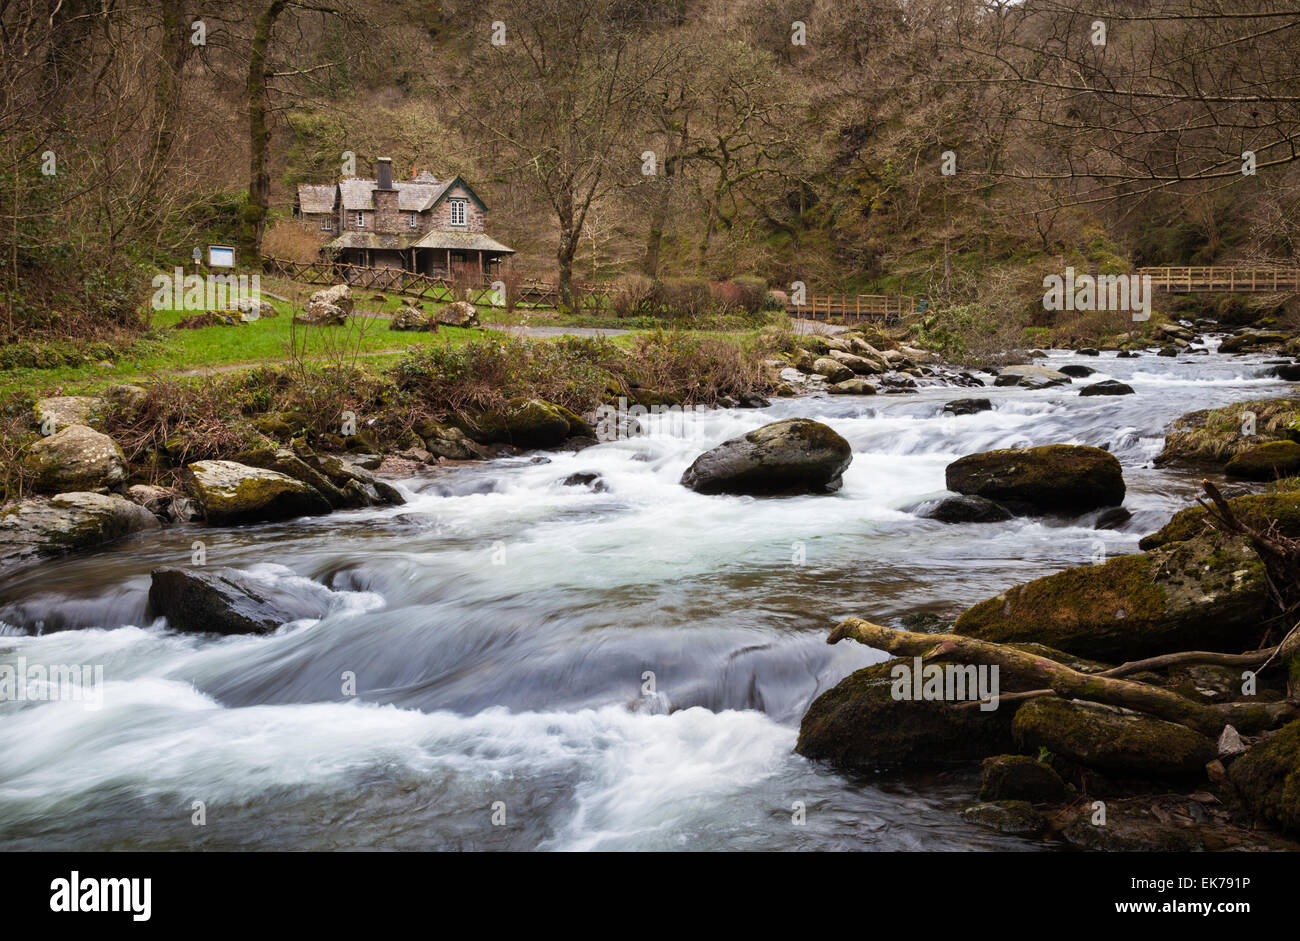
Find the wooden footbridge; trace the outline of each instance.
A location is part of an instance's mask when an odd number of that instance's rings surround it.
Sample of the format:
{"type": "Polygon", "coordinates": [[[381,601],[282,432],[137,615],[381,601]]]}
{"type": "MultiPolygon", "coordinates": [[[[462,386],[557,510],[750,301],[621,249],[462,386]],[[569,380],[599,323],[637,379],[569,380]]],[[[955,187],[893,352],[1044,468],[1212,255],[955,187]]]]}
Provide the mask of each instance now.
{"type": "Polygon", "coordinates": [[[1273,266],[1194,266],[1173,267],[1141,267],[1135,272],[1140,276],[1150,276],[1153,289],[1178,294],[1209,293],[1283,293],[1300,291],[1300,268],[1273,266]]]}
{"type": "Polygon", "coordinates": [[[795,303],[792,299],[785,302],[786,312],[792,316],[814,320],[873,321],[887,323],[895,323],[926,309],[927,301],[923,298],[905,295],[889,295],[807,294],[804,303],[795,303]]]}

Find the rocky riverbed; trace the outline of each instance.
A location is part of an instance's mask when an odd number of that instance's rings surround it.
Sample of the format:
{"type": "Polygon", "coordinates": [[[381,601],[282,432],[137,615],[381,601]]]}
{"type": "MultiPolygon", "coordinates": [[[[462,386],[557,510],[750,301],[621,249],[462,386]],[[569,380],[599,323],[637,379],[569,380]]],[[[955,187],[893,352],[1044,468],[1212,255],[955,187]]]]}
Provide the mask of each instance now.
{"type": "MultiPolygon", "coordinates": [[[[1184,514],[1205,473],[1231,487],[1289,505],[1286,487],[1225,473],[1227,460],[1287,435],[1284,407],[1258,406],[1254,437],[1224,426],[1238,401],[1270,402],[1292,394],[1268,351],[1228,356],[1189,341],[1172,356],[1050,351],[1007,379],[949,369],[905,348],[873,364],[870,337],[848,338],[783,374],[797,395],[740,408],[641,415],[611,441],[589,434],[595,420],[524,402],[464,427],[426,428],[401,459],[275,444],[233,463],[198,462],[177,490],[127,493],[112,443],[95,438],[93,403],[64,403],[39,468],[55,492],[9,511],[0,534],[27,562],[9,570],[0,600],[0,664],[98,664],[104,676],[100,708],[35,696],[0,704],[0,824],[7,847],[760,848],[1289,848],[1286,762],[1294,762],[1294,728],[1278,710],[1230,715],[1243,748],[1216,734],[1064,697],[1030,699],[952,720],[949,704],[890,699],[888,654],[858,642],[825,643],[835,626],[856,617],[899,631],[1006,642],[1085,676],[1167,650],[1250,650],[1263,639],[1267,600],[1248,552],[1184,514]],[[788,433],[753,433],[793,418],[824,425],[764,488],[751,485],[788,433]],[[1164,431],[1196,409],[1226,409],[1184,441],[1164,431]],[[530,436],[504,451],[491,440],[526,413],[530,436]],[[200,832],[188,824],[193,799],[221,809],[200,832]],[[821,476],[800,495],[783,474],[815,466],[821,476]],[[1113,380],[1133,393],[1079,395],[1084,386],[1113,380]],[[816,371],[821,359],[849,368],[850,377],[816,371]],[[491,825],[494,802],[507,808],[506,826],[491,825]],[[874,392],[828,391],[856,380],[874,392]],[[470,462],[433,453],[459,445],[470,462]]],[[[1212,708],[1240,699],[1240,671],[1188,667],[1144,679],[1212,708]]],[[[1262,672],[1256,701],[1277,703],[1287,680],[1262,672]]]]}

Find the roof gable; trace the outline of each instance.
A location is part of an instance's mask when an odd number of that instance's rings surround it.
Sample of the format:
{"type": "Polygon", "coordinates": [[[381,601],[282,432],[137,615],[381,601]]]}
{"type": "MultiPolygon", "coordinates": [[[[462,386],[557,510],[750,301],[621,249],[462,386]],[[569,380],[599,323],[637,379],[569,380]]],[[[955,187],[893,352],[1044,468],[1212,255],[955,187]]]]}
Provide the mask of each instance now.
{"type": "Polygon", "coordinates": [[[462,177],[456,176],[445,184],[432,203],[429,208],[432,208],[444,200],[453,187],[458,184],[463,187],[467,194],[478,206],[482,211],[487,212],[488,210],[486,206],[469,185],[462,177]]]}

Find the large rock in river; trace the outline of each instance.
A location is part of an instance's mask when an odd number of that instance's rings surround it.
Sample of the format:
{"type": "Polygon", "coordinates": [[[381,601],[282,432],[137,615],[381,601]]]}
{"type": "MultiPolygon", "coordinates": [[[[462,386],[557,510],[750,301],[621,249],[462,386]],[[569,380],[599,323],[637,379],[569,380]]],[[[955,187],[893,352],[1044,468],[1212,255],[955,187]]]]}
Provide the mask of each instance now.
{"type": "Polygon", "coordinates": [[[482,444],[505,443],[524,448],[544,448],[557,446],[570,436],[594,436],[594,429],[578,415],[558,404],[538,399],[514,398],[500,408],[485,412],[466,420],[458,420],[458,424],[469,437],[482,444]]]}
{"type": "Polygon", "coordinates": [[[160,529],[160,522],[153,513],[115,494],[106,495],[88,492],[71,492],[52,497],[21,501],[0,511],[0,568],[21,564],[39,557],[51,556],[110,543],[131,533],[160,529]]]}
{"type": "Polygon", "coordinates": [[[1007,366],[1001,370],[995,380],[995,386],[1017,386],[1033,389],[1037,389],[1070,384],[1070,377],[1058,371],[1045,367],[1033,365],[1007,366]]]}
{"type": "Polygon", "coordinates": [[[1300,835],[1300,720],[1287,725],[1254,747],[1243,757],[1232,764],[1229,779],[1238,797],[1256,817],[1300,835]]]}
{"type": "Polygon", "coordinates": [[[955,621],[953,632],[996,642],[1038,642],[1078,656],[1118,662],[1184,650],[1242,651],[1256,645],[1264,619],[1274,613],[1262,563],[1243,538],[1212,533],[1140,554],[1114,557],[1102,564],[1075,567],[1019,585],[969,608],[955,621]]]}
{"type": "Polygon", "coordinates": [[[802,718],[796,752],[810,759],[823,760],[842,770],[866,771],[946,765],[1014,750],[1010,729],[1012,709],[954,709],[950,702],[893,698],[893,668],[913,666],[913,660],[894,659],[859,670],[816,698],[802,718]]]}
{"type": "Polygon", "coordinates": [[[279,472],[249,466],[233,461],[211,460],[188,464],[186,470],[190,489],[203,508],[206,520],[211,525],[230,525],[283,520],[306,515],[327,514],[332,509],[325,497],[311,486],[279,472]]]}
{"type": "Polygon", "coordinates": [[[827,425],[807,419],[795,418],[775,422],[723,443],[699,456],[682,475],[681,484],[703,494],[723,494],[774,495],[800,493],[829,493],[839,489],[843,472],[852,461],[852,450],[848,442],[827,425]]]}
{"type": "Polygon", "coordinates": [[[225,634],[267,633],[294,619],[321,617],[325,612],[325,606],[318,598],[298,593],[234,569],[164,567],[153,570],[148,602],[154,614],[164,616],[172,628],[179,631],[225,634]]]}
{"type": "Polygon", "coordinates": [[[1229,477],[1254,480],[1269,480],[1293,475],[1300,471],[1300,443],[1288,440],[1262,443],[1238,452],[1227,461],[1224,470],[1229,477]]]}
{"type": "MultiPolygon", "coordinates": [[[[1267,529],[1272,524],[1278,534],[1292,538],[1300,538],[1300,492],[1248,494],[1228,499],[1227,502],[1234,514],[1242,523],[1267,529]]],[[[1145,551],[1215,531],[1205,506],[1197,505],[1177,512],[1163,528],[1140,539],[1139,548],[1145,551]]]]}
{"type": "Polygon", "coordinates": [[[127,472],[125,459],[121,450],[111,438],[84,425],[74,424],[33,443],[24,461],[25,469],[32,475],[34,488],[39,492],[52,493],[119,488],[126,480],[127,472]]]}
{"type": "Polygon", "coordinates": [[[1045,748],[1055,754],[1104,773],[1144,777],[1183,776],[1199,774],[1206,764],[1217,757],[1217,746],[1209,738],[1185,726],[1108,706],[1041,696],[1026,702],[1017,710],[1013,724],[1013,733],[1021,747],[1029,749],[1045,748]]]}
{"type": "Polygon", "coordinates": [[[978,496],[1039,511],[1080,513],[1100,507],[1121,505],[1125,494],[1125,486],[1119,461],[1110,453],[1095,447],[1067,445],[1049,445],[1023,449],[1004,449],[968,455],[947,466],[945,474],[948,489],[958,493],[978,496]]]}

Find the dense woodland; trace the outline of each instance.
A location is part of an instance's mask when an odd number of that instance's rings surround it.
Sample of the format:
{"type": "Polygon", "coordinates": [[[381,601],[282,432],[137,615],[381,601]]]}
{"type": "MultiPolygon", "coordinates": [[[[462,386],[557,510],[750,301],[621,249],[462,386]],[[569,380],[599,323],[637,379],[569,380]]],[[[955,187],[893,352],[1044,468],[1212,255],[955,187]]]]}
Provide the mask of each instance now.
{"type": "Polygon", "coordinates": [[[1298,236],[1300,11],[1282,0],[627,0],[383,0],[0,0],[0,334],[9,341],[41,333],[104,335],[134,327],[150,269],[184,262],[196,243],[235,241],[247,261],[259,252],[302,250],[290,213],[296,184],[337,180],[348,152],[363,176],[377,156],[391,156],[400,178],[418,169],[466,176],[491,207],[494,234],[519,250],[517,269],[562,280],[763,278],[775,288],[800,279],[819,291],[906,291],[1001,318],[1039,292],[1042,273],[1072,264],[1119,272],[1133,265],[1293,260],[1298,236]]]}

